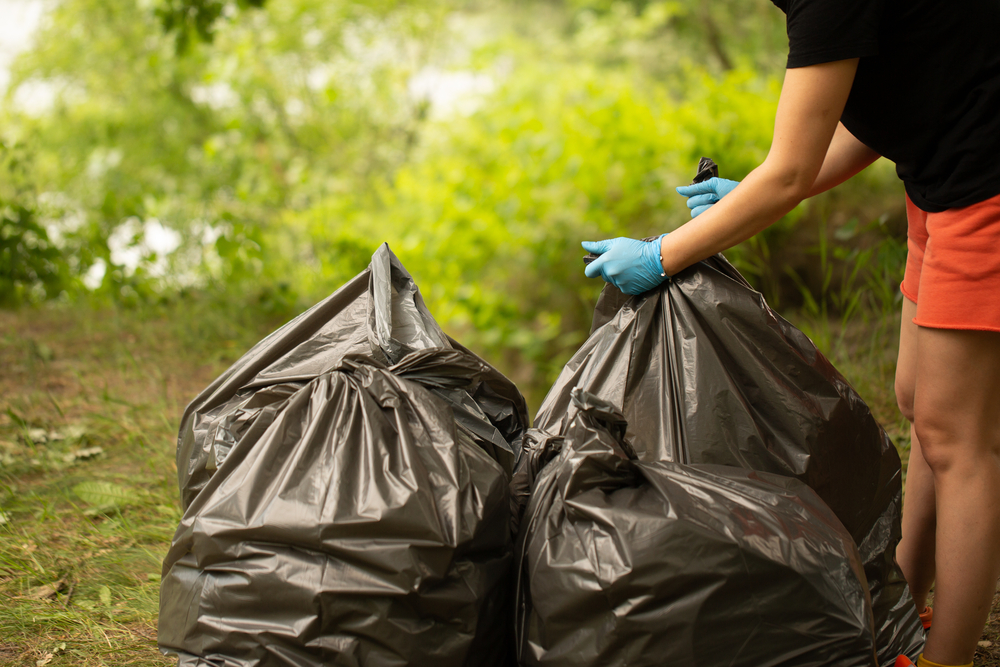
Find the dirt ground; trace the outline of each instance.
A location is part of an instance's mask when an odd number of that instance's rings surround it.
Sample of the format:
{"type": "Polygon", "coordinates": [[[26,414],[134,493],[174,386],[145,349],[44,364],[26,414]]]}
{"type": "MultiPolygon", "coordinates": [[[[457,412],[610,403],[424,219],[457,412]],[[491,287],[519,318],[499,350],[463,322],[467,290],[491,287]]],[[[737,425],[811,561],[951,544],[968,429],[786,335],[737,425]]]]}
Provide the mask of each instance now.
{"type": "Polygon", "coordinates": [[[974,664],[984,667],[1000,667],[1000,585],[998,585],[998,591],[995,593],[989,618],[975,655],[974,664]]]}

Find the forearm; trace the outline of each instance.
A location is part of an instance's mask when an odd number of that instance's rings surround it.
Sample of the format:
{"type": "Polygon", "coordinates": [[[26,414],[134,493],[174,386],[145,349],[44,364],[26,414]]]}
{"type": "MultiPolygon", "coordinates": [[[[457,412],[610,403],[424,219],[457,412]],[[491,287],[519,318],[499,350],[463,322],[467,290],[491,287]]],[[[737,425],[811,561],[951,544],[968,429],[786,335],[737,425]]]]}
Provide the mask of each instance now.
{"type": "Polygon", "coordinates": [[[747,240],[792,210],[808,193],[807,178],[766,162],[749,174],[736,189],[706,211],[661,240],[661,255],[663,267],[667,275],[672,275],[692,264],[747,240]]]}
{"type": "Polygon", "coordinates": [[[680,228],[661,240],[661,259],[664,271],[672,275],[692,264],[746,240],[779,219],[819,187],[844,180],[874,159],[868,149],[860,151],[861,144],[840,125],[839,120],[851,88],[858,60],[853,59],[787,70],[776,115],[774,137],[767,159],[724,198],[680,228]],[[839,130],[840,135],[835,148],[832,141],[839,130]]]}
{"type": "Polygon", "coordinates": [[[819,173],[812,186],[807,196],[811,197],[826,191],[842,183],[861,171],[880,157],[878,153],[867,146],[854,137],[842,123],[838,123],[837,127],[819,173]]]}

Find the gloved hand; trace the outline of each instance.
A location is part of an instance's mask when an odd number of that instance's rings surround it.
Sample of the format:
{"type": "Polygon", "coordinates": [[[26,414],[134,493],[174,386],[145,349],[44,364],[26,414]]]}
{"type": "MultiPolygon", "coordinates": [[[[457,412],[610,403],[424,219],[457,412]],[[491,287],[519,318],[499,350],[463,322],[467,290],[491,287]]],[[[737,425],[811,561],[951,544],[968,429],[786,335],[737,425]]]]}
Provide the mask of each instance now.
{"type": "Polygon", "coordinates": [[[585,274],[589,279],[599,275],[606,281],[611,283],[624,293],[635,295],[653,289],[666,279],[660,257],[660,242],[665,233],[652,242],[648,242],[622,237],[595,242],[582,242],[583,249],[601,256],[586,267],[585,274]]]}
{"type": "Polygon", "coordinates": [[[683,196],[688,197],[687,205],[691,210],[691,218],[695,217],[707,210],[737,186],[740,182],[714,177],[702,182],[676,188],[677,192],[683,196]]]}

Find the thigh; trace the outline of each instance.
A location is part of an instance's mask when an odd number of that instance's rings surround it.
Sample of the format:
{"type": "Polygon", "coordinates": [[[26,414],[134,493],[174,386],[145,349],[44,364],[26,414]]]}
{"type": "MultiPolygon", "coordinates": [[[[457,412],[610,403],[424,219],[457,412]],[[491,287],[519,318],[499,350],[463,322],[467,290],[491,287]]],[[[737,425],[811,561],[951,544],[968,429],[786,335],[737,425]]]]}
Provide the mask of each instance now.
{"type": "Polygon", "coordinates": [[[964,451],[970,453],[1000,455],[1000,331],[955,330],[918,327],[916,334],[916,350],[913,404],[916,430],[927,461],[934,467],[935,462],[948,464],[952,455],[964,451]]]}

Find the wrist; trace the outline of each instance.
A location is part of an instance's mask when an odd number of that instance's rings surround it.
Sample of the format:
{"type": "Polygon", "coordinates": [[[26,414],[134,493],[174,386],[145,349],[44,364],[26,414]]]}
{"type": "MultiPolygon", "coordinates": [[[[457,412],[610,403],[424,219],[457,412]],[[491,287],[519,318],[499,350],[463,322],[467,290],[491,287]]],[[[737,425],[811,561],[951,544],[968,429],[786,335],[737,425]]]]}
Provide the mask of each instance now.
{"type": "Polygon", "coordinates": [[[659,239],[657,243],[659,256],[659,267],[662,273],[668,276],[672,274],[667,269],[667,264],[665,260],[668,258],[668,248],[669,246],[667,242],[668,234],[664,234],[659,239]]]}
{"type": "Polygon", "coordinates": [[[662,241],[666,234],[663,234],[654,241],[647,244],[648,251],[647,255],[649,271],[663,278],[668,277],[663,267],[662,260],[662,241]]]}

